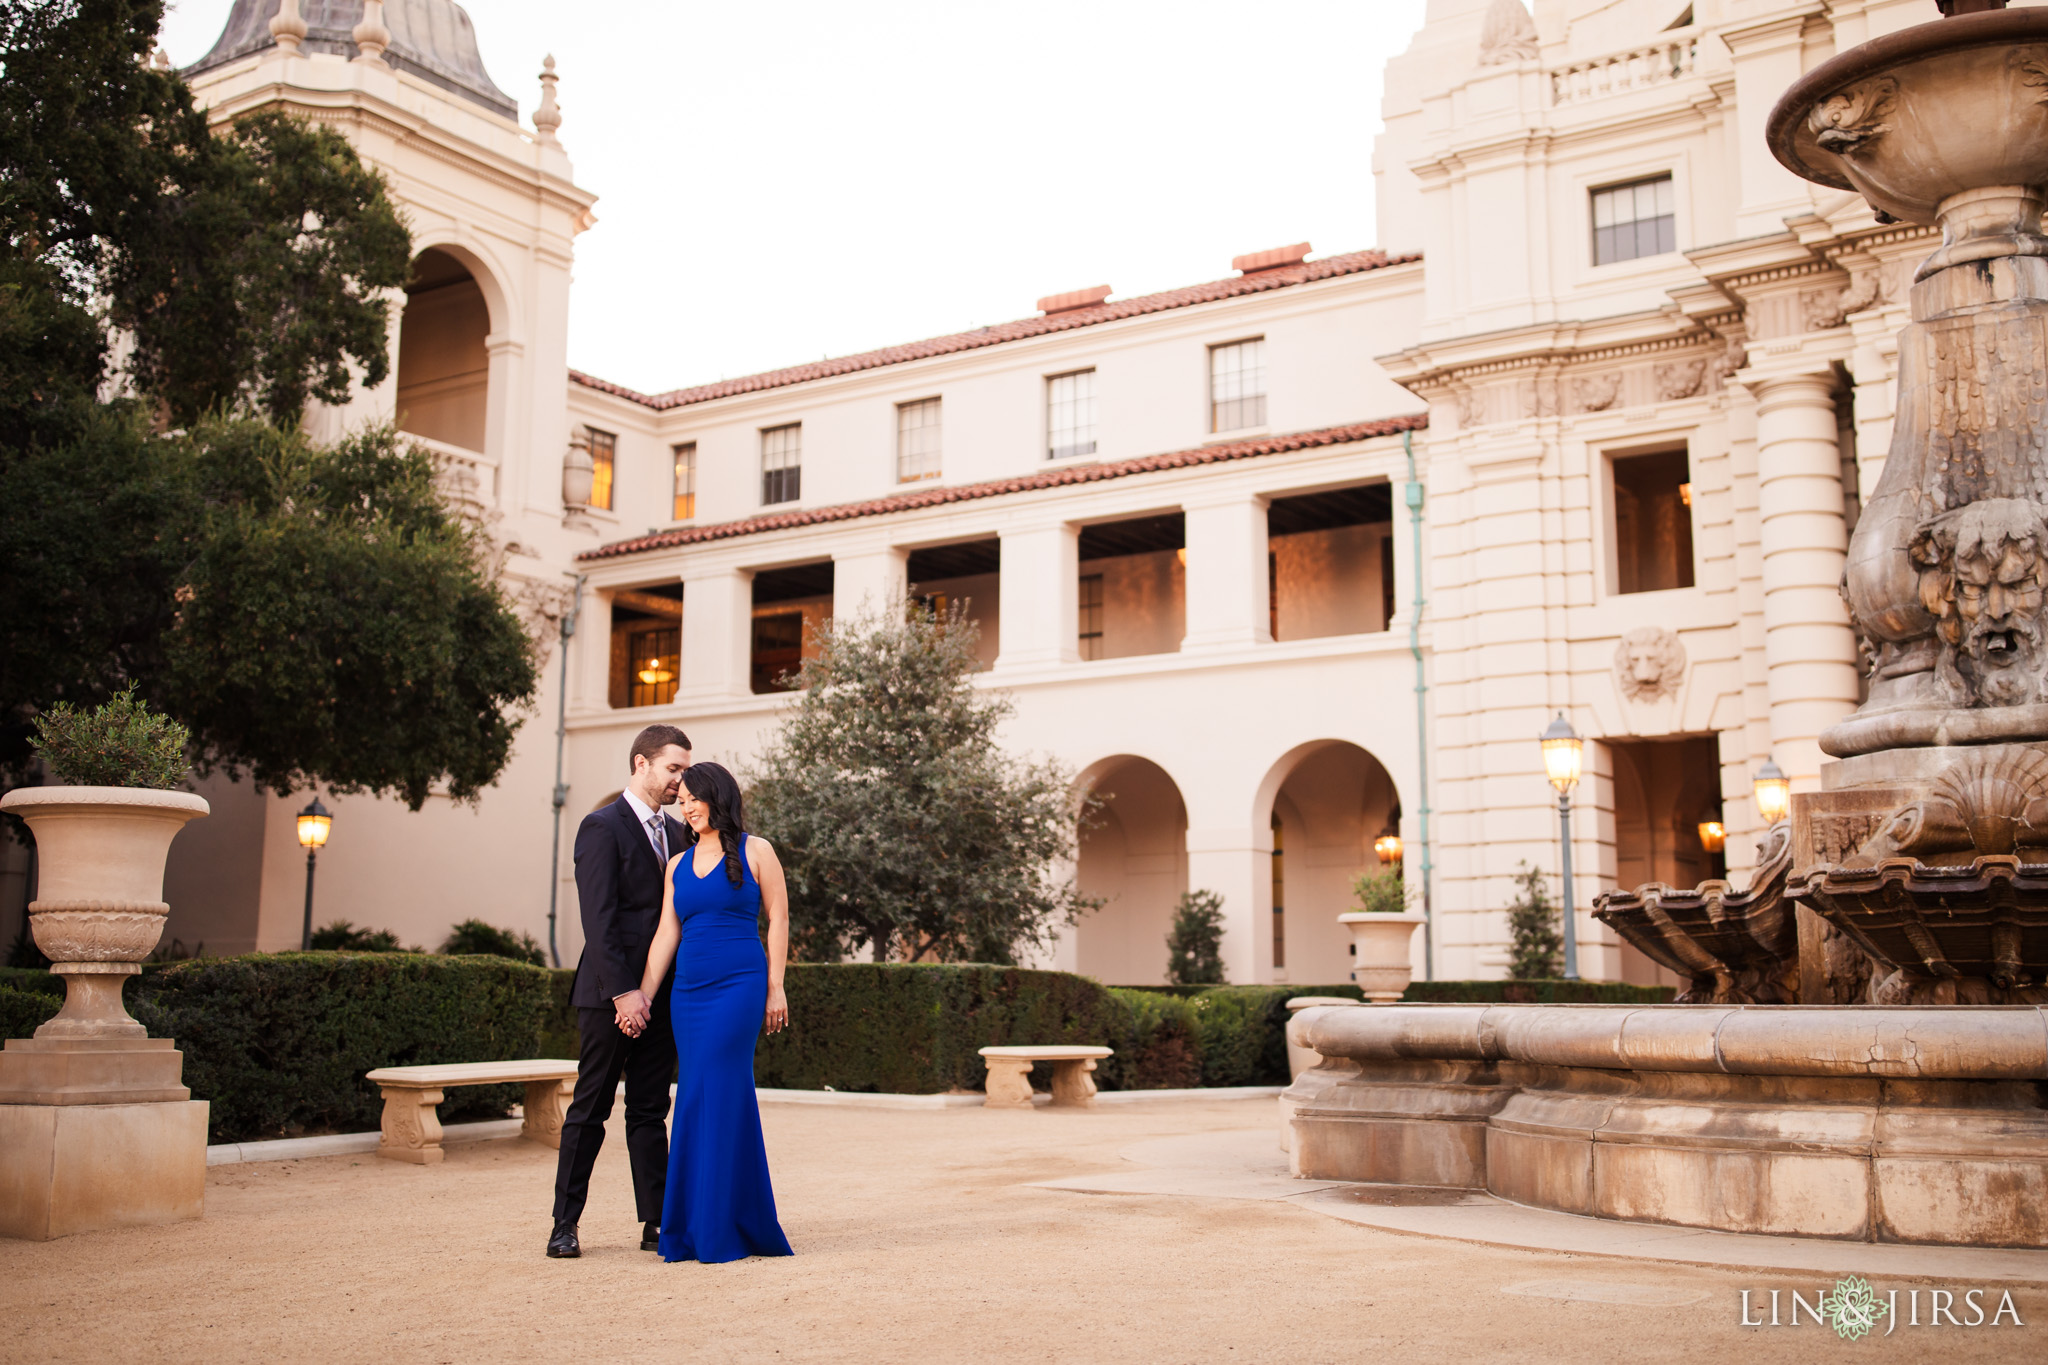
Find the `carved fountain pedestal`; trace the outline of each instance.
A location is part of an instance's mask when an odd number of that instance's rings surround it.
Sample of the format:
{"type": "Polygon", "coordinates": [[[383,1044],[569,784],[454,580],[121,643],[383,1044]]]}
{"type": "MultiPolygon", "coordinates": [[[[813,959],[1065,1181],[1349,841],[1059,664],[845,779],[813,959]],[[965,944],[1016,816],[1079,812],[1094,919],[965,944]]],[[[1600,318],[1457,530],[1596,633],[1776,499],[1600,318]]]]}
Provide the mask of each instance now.
{"type": "Polygon", "coordinates": [[[1296,1175],[1487,1190],[1521,1203],[1597,1216],[1749,1232],[1906,1242],[2048,1247],[2048,741],[2048,236],[2048,9],[1984,10],[1888,34],[1819,65],[1789,88],[1768,121],[1771,151],[1805,179],[1859,192],[1887,219],[1942,226],[1943,244],[1918,270],[1900,346],[1894,447],[1850,541],[1842,590],[1869,669],[1868,702],[1824,735],[1823,791],[1794,795],[1790,819],[1771,829],[1752,885],[1645,886],[1600,897],[1594,914],[1690,984],[1672,1007],[1410,1006],[1300,1012],[1288,1036],[1324,1059],[1287,1090],[1296,1175]]]}

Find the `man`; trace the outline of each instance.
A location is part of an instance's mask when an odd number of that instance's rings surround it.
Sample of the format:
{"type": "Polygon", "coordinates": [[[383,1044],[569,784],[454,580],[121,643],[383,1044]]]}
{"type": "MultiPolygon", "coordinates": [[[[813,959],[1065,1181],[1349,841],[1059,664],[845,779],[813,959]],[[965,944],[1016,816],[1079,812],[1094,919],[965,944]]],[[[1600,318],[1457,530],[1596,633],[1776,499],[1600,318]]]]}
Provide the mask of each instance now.
{"type": "Polygon", "coordinates": [[[666,864],[691,841],[685,827],[663,810],[676,800],[682,773],[691,763],[689,738],[678,727],[657,724],[640,731],[630,750],[631,779],[621,797],[583,818],[573,849],[584,944],[572,990],[580,1034],[578,1077],[561,1132],[553,1228],[545,1253],[551,1258],[580,1257],[577,1228],[622,1073],[625,1081],[625,1127],[639,1220],[643,1223],[641,1250],[656,1250],[668,1163],[665,1123],[677,1064],[669,1018],[669,981],[649,1001],[639,988],[664,900],[666,864]]]}

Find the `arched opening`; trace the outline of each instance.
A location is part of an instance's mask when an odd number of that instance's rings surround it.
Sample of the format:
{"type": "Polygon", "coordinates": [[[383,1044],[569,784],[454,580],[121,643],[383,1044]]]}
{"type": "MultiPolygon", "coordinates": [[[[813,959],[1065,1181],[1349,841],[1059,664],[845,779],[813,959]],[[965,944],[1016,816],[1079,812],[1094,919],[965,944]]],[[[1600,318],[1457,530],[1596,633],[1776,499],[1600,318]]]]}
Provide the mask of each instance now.
{"type": "Polygon", "coordinates": [[[1165,982],[1166,941],[1178,897],[1187,889],[1186,808],[1176,783],[1161,767],[1147,759],[1122,754],[1091,766],[1081,777],[1081,786],[1105,800],[1093,826],[1081,832],[1076,880],[1082,894],[1106,901],[1101,909],[1082,918],[1076,928],[1076,971],[1110,984],[1148,985],[1165,982]]]}
{"type": "Polygon", "coordinates": [[[449,252],[431,247],[414,260],[400,327],[396,407],[401,431],[472,452],[484,452],[488,390],[490,314],[485,295],[471,270],[449,252]]]}
{"type": "Polygon", "coordinates": [[[1274,834],[1273,937],[1275,974],[1285,981],[1307,984],[1339,984],[1351,979],[1351,937],[1336,917],[1354,908],[1352,883],[1361,872],[1381,870],[1373,846],[1378,835],[1399,825],[1400,799],[1390,774],[1369,751],[1346,741],[1324,741],[1302,746],[1276,764],[1265,785],[1273,793],[1267,820],[1274,834]]]}

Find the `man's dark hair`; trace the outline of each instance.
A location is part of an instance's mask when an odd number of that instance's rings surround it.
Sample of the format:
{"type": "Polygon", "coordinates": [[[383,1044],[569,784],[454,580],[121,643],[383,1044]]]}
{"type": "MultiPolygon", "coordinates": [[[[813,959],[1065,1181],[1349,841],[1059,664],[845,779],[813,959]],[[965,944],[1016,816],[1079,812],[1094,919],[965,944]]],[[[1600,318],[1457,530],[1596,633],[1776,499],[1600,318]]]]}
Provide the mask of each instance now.
{"type": "Polygon", "coordinates": [[[634,760],[644,755],[650,763],[667,746],[674,745],[683,749],[687,754],[691,747],[691,742],[683,730],[676,726],[664,724],[654,724],[643,729],[634,740],[629,755],[629,772],[638,770],[634,760]]]}

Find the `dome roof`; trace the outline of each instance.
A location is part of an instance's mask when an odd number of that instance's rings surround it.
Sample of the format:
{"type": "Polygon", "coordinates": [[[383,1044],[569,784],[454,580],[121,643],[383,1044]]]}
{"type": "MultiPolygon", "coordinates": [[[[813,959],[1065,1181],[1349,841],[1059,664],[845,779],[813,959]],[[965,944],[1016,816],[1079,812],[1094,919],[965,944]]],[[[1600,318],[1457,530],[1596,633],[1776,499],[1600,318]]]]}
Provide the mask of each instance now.
{"type": "MultiPolygon", "coordinates": [[[[516,122],[518,104],[496,86],[484,68],[470,17],[455,0],[385,0],[384,21],[393,36],[384,57],[387,63],[516,122]]],[[[268,26],[281,0],[237,0],[213,49],[184,72],[189,77],[275,46],[268,26]]],[[[301,0],[300,11],[309,28],[302,49],[310,53],[333,53],[353,58],[358,52],[351,33],[363,15],[363,0],[301,0]]]]}

